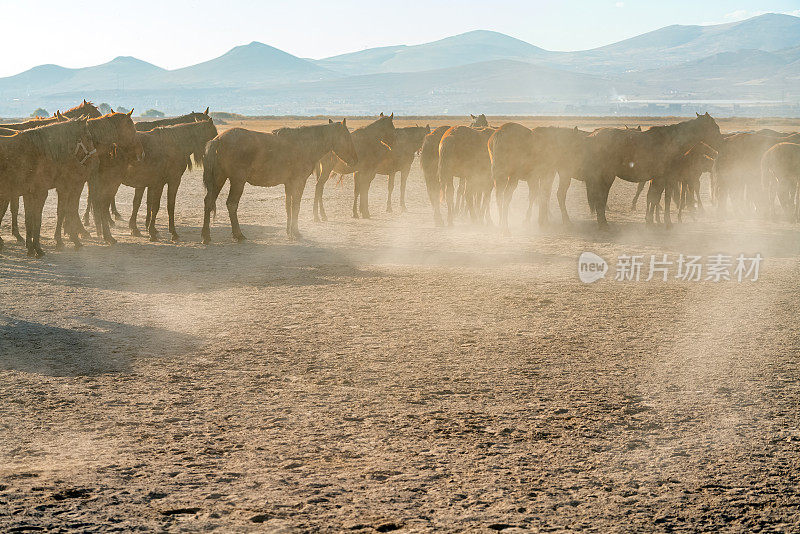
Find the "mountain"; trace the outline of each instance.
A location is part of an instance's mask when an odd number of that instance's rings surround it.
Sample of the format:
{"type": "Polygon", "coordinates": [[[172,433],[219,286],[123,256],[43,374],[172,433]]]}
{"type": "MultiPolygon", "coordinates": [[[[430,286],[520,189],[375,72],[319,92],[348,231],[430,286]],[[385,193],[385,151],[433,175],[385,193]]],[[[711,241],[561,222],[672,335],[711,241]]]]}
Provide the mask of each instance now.
{"type": "Polygon", "coordinates": [[[44,65],[36,67],[14,76],[0,79],[0,94],[5,94],[19,92],[25,94],[46,92],[51,93],[75,91],[97,86],[107,89],[126,87],[132,88],[140,86],[144,80],[165,71],[159,67],[132,57],[118,57],[111,61],[97,66],[72,69],[66,68],[55,65],[44,65]]]}
{"type": "MultiPolygon", "coordinates": [[[[668,101],[700,102],[695,106],[708,106],[707,101],[748,101],[770,106],[776,101],[784,103],[781,113],[800,113],[800,17],[769,14],[739,22],[707,26],[670,26],[599,48],[574,52],[552,52],[495,31],[473,31],[424,44],[380,47],[318,60],[303,59],[257,41],[234,48],[218,58],[176,70],[166,70],[132,57],[119,57],[103,65],[74,69],[51,65],[39,66],[17,75],[0,79],[0,114],[23,115],[38,107],[53,109],[69,107],[83,98],[141,109],[151,107],[176,114],[209,106],[230,111],[262,114],[369,113],[382,110],[409,113],[434,113],[476,111],[515,113],[568,113],[579,109],[586,113],[619,113],[636,105],[654,113],[668,101]]],[[[681,111],[679,102],[670,111],[681,111]]]]}
{"type": "Polygon", "coordinates": [[[175,87],[233,87],[248,88],[261,87],[283,83],[311,81],[339,76],[330,70],[260,42],[251,42],[250,44],[236,47],[219,57],[199,64],[167,72],[162,81],[165,85],[175,87]]]}
{"type": "Polygon", "coordinates": [[[476,30],[425,44],[410,46],[397,46],[377,48],[332,57],[317,61],[318,65],[345,74],[363,74],[387,72],[417,72],[452,67],[500,59],[535,61],[554,54],[516,38],[493,31],[476,30]]]}
{"type": "Polygon", "coordinates": [[[587,72],[620,73],[633,70],[645,70],[702,58],[721,53],[752,49],[772,52],[800,45],[800,18],[781,14],[766,14],[739,22],[705,26],[689,26],[673,25],[612,44],[587,51],[567,53],[559,57],[554,63],[562,67],[581,70],[587,72]]]}

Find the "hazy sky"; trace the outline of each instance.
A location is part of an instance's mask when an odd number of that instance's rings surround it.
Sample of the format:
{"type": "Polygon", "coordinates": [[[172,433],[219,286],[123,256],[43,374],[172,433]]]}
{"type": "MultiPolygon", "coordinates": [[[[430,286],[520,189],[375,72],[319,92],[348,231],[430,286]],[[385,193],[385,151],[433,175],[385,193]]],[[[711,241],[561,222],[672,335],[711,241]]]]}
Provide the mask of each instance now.
{"type": "Polygon", "coordinates": [[[0,58],[0,76],[7,76],[47,62],[72,68],[102,63],[120,55],[131,55],[169,69],[185,66],[216,57],[236,45],[260,41],[302,57],[319,58],[376,46],[420,43],[475,29],[496,30],[551,50],[579,50],[603,45],[671,24],[704,24],[730,22],[766,12],[800,13],[800,0],[552,0],[290,0],[139,0],[135,2],[82,0],[0,0],[0,15],[3,21],[4,51],[0,58]]]}

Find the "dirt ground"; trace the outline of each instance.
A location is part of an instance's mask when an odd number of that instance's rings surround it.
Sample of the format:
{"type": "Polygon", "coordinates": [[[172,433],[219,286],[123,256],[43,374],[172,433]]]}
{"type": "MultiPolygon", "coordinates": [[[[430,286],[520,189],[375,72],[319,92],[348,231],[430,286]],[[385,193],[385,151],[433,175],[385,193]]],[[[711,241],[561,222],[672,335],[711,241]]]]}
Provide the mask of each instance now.
{"type": "MultiPolygon", "coordinates": [[[[800,299],[800,236],[797,225],[744,218],[718,221],[710,213],[686,220],[669,232],[643,225],[643,198],[636,214],[628,211],[635,186],[619,182],[611,189],[609,231],[599,231],[589,216],[583,185],[574,182],[567,200],[575,225],[563,227],[552,202],[553,224],[544,228],[523,221],[528,189],[523,183],[516,191],[510,236],[460,220],[453,229],[435,228],[417,164],[408,185],[408,212],[385,213],[387,180],[379,176],[370,191],[372,220],[351,219],[352,180],[330,181],[325,193],[329,222],[312,222],[313,178],[307,187],[301,217],[302,241],[286,238],[283,189],[246,188],[239,210],[246,243],[233,244],[222,192],[210,246],[200,245],[203,187],[197,169],[183,178],[177,216],[180,244],[129,237],[124,223],[117,223],[114,248],[87,240],[85,249],[56,252],[47,238],[45,259],[29,260],[2,223],[7,246],[0,260],[0,531],[379,531],[682,531],[785,532],[800,530],[800,299]],[[716,255],[760,254],[765,258],[757,282],[614,281],[614,265],[621,254],[716,255]],[[578,281],[576,259],[592,250],[612,264],[606,279],[590,285],[578,281]]],[[[51,236],[55,220],[55,194],[47,202],[44,232],[51,236]]],[[[123,187],[117,203],[129,215],[133,191],[123,187]]],[[[166,239],[166,212],[158,221],[166,239]]]]}

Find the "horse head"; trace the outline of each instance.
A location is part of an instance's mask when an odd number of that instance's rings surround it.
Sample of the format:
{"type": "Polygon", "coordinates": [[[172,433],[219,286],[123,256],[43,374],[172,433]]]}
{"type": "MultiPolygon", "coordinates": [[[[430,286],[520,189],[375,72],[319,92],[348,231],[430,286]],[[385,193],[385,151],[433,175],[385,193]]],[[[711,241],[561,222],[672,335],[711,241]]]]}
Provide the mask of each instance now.
{"type": "Polygon", "coordinates": [[[358,161],[358,157],[356,151],[351,135],[346,123],[346,118],[339,122],[335,122],[329,119],[329,122],[332,126],[333,132],[332,149],[338,158],[345,162],[348,166],[352,167],[356,165],[358,161]]]}
{"type": "Polygon", "coordinates": [[[489,127],[488,121],[484,113],[477,116],[471,114],[472,124],[471,122],[470,127],[476,128],[489,127]]]}

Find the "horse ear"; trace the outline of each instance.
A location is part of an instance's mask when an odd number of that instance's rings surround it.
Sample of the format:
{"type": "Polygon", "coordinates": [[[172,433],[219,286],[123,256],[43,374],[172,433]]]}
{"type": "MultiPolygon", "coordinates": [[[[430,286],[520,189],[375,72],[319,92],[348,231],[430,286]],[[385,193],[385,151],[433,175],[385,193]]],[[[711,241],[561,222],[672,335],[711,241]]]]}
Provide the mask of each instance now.
{"type": "Polygon", "coordinates": [[[127,114],[128,116],[132,116],[133,111],[133,107],[127,114]]]}
{"type": "Polygon", "coordinates": [[[392,114],[390,116],[391,119],[393,119],[394,114],[392,111],[392,114]]]}
{"type": "Polygon", "coordinates": [[[710,115],[708,111],[707,113],[706,111],[705,116],[710,117],[710,115]]]}
{"type": "Polygon", "coordinates": [[[207,107],[204,113],[205,115],[209,115],[209,109],[211,108],[207,107]]]}
{"type": "Polygon", "coordinates": [[[470,114],[470,116],[473,120],[477,118],[478,117],[474,116],[474,114],[470,114]]]}
{"type": "Polygon", "coordinates": [[[334,122],[330,117],[329,120],[329,124],[332,124],[334,122]]]}
{"type": "Polygon", "coordinates": [[[699,117],[700,117],[700,115],[697,111],[696,113],[696,116],[699,117]]]}
{"type": "Polygon", "coordinates": [[[84,105],[88,103],[87,102],[85,98],[84,97],[83,102],[84,105]]]}
{"type": "Polygon", "coordinates": [[[344,118],[343,117],[342,124],[345,128],[347,126],[346,123],[346,118],[344,118]]]}
{"type": "Polygon", "coordinates": [[[379,116],[379,117],[383,117],[384,115],[384,114],[382,111],[379,116]]]}

